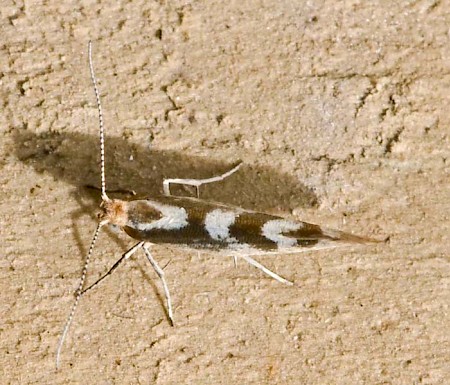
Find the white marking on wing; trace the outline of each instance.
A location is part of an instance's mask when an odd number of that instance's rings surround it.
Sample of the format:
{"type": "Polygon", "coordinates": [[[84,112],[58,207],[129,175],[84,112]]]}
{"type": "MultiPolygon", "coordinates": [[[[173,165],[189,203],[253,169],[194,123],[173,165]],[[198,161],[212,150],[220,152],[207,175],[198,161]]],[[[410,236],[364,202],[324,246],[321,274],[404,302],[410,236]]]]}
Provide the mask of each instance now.
{"type": "Polygon", "coordinates": [[[148,231],[154,229],[172,230],[176,230],[181,229],[188,226],[188,215],[185,209],[181,207],[161,204],[153,201],[146,201],[148,205],[152,207],[161,212],[163,218],[147,223],[138,223],[134,226],[137,230],[144,231],[148,231]]]}
{"type": "Polygon", "coordinates": [[[205,228],[211,238],[217,241],[223,241],[229,243],[234,243],[239,241],[235,238],[230,236],[230,228],[235,222],[236,216],[237,214],[231,211],[224,211],[219,209],[215,209],[207,214],[205,218],[205,228]]]}
{"type": "Polygon", "coordinates": [[[292,254],[296,254],[327,249],[348,246],[348,244],[342,243],[342,244],[327,240],[320,240],[317,244],[307,247],[301,246],[297,246],[281,248],[277,248],[277,250],[265,250],[256,248],[251,246],[247,244],[239,244],[239,246],[235,246],[235,244],[230,244],[226,249],[222,249],[217,251],[216,252],[222,256],[240,256],[244,255],[253,256],[286,255],[292,254]]]}
{"type": "Polygon", "coordinates": [[[265,223],[262,228],[262,235],[268,239],[276,243],[279,248],[283,248],[292,247],[297,245],[297,239],[285,236],[283,232],[295,231],[300,229],[303,225],[299,223],[283,219],[278,219],[276,220],[271,220],[265,223]]]}

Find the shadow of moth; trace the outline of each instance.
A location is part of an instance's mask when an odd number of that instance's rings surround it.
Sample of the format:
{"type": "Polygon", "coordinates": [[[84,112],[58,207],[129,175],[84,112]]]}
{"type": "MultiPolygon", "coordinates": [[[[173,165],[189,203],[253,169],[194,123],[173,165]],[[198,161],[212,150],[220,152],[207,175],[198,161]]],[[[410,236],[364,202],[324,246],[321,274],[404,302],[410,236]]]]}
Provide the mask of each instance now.
{"type": "Polygon", "coordinates": [[[161,280],[166,302],[169,322],[173,325],[173,310],[169,287],[166,281],[164,271],[151,254],[151,245],[156,244],[167,244],[194,249],[212,250],[220,254],[242,259],[283,284],[292,285],[292,283],[259,263],[252,256],[258,255],[295,253],[357,243],[362,244],[376,241],[309,223],[202,200],[198,198],[198,189],[202,185],[221,181],[239,170],[240,164],[224,174],[206,179],[166,179],[163,183],[164,196],[129,201],[108,198],[105,180],[105,146],[103,116],[99,93],[92,60],[92,45],[89,41],[88,51],[90,72],[98,109],[100,140],[101,178],[101,204],[98,224],[91,242],[77,290],[75,300],[63,329],[57,349],[56,358],[56,368],[60,366],[61,351],[79,302],[83,294],[108,276],[124,261],[141,249],[161,280]],[[121,229],[137,242],[100,278],[88,288],[84,288],[85,280],[90,259],[101,228],[106,225],[113,225],[121,229]],[[181,184],[193,186],[197,189],[197,198],[171,196],[170,184],[181,184]]]}

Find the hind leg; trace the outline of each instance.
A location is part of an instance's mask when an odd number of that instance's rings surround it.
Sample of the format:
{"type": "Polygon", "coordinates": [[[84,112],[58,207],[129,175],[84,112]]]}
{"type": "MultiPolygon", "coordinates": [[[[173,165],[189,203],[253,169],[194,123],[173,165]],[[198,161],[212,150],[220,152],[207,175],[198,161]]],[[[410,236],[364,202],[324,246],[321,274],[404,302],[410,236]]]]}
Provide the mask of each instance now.
{"type": "Polygon", "coordinates": [[[255,260],[248,256],[244,255],[243,255],[238,256],[242,258],[245,260],[250,264],[261,270],[268,275],[280,282],[289,285],[293,285],[293,282],[289,281],[273,272],[255,260]]]}
{"type": "Polygon", "coordinates": [[[163,187],[164,195],[171,196],[170,188],[170,184],[181,184],[193,186],[196,188],[197,194],[197,199],[199,196],[199,187],[204,184],[212,183],[221,181],[233,174],[241,167],[242,163],[240,163],[232,169],[228,171],[221,175],[209,178],[203,179],[182,179],[178,178],[164,179],[163,182],[163,187]]]}

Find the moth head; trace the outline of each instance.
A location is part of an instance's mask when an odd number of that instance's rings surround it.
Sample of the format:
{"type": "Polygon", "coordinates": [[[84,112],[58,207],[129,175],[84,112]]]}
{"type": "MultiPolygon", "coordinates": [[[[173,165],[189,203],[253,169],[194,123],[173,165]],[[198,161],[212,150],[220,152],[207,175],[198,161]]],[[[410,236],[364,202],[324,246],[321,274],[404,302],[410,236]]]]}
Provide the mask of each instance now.
{"type": "Polygon", "coordinates": [[[98,215],[99,220],[104,224],[111,224],[116,225],[121,227],[125,226],[128,220],[128,202],[116,199],[104,199],[100,205],[100,211],[98,215]]]}

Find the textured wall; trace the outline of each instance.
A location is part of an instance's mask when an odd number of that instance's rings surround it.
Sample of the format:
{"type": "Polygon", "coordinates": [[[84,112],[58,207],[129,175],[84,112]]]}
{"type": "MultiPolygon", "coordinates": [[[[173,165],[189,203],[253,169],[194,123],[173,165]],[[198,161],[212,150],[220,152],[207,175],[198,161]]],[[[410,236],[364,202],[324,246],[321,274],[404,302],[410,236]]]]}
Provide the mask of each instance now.
{"type": "MultiPolygon", "coordinates": [[[[0,376],[5,384],[57,383],[128,384],[442,384],[450,378],[449,142],[450,124],[450,19],[448,2],[324,1],[113,1],[66,1],[2,3],[0,31],[0,222],[0,376]],[[101,90],[107,135],[107,180],[109,188],[130,188],[141,194],[158,194],[163,177],[205,177],[223,171],[240,158],[246,165],[224,185],[204,187],[202,197],[259,210],[286,214],[330,227],[389,241],[382,245],[259,258],[265,264],[297,284],[285,287],[239,260],[236,270],[231,259],[156,246],[154,254],[164,268],[172,290],[176,326],[168,326],[160,284],[142,254],[136,255],[97,288],[83,297],[62,353],[62,368],[54,372],[56,344],[70,308],[93,230],[99,193],[84,189],[85,184],[98,184],[98,117],[87,64],[87,40],[94,41],[94,60],[101,90]]],[[[111,232],[101,235],[87,280],[92,282],[109,268],[133,242],[124,235],[111,232]]]]}

